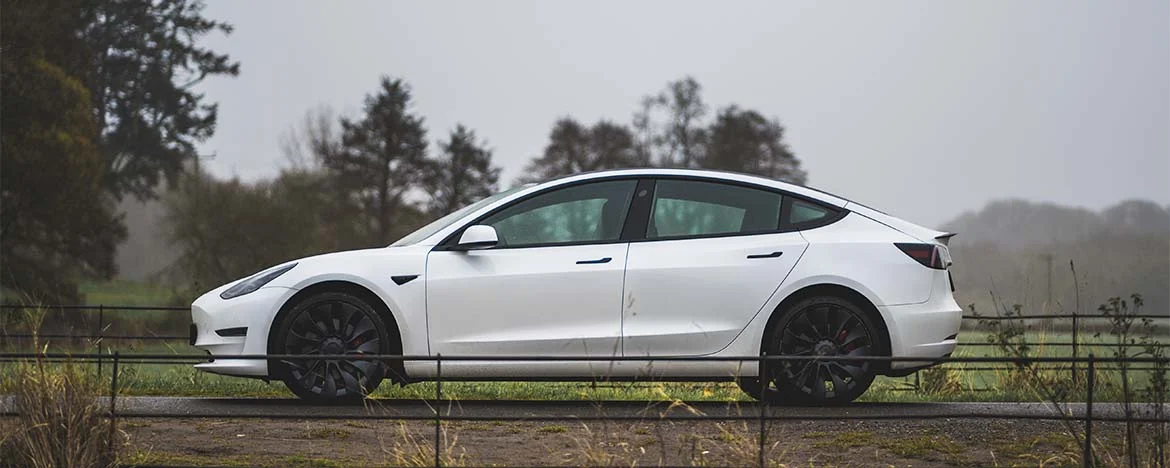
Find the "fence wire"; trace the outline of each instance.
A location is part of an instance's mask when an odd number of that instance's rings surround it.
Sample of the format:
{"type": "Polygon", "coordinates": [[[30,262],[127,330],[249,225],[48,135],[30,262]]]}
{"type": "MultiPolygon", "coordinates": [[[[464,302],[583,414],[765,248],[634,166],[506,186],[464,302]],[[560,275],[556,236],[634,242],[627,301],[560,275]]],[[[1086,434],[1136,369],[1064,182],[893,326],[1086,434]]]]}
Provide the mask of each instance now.
{"type": "MultiPolygon", "coordinates": [[[[435,366],[435,394],[429,401],[431,414],[314,414],[295,413],[247,414],[221,412],[168,415],[164,417],[179,419],[354,419],[416,421],[434,421],[434,466],[442,466],[440,429],[443,422],[485,421],[562,421],[566,419],[585,421],[755,421],[759,426],[759,466],[766,466],[765,439],[767,424],[778,421],[857,420],[999,419],[1084,422],[1083,466],[1093,465],[1092,431],[1094,423],[1114,422],[1168,424],[1167,417],[1140,417],[1127,412],[1123,417],[1094,415],[1095,387],[1099,372],[1124,368],[1131,371],[1167,372],[1170,360],[1163,356],[1077,356],[1077,348],[1139,347],[1128,343],[1079,343],[1077,329],[1073,328],[1073,341],[1027,344],[1031,346],[1073,347],[1073,356],[1046,357],[955,356],[943,358],[930,357],[834,356],[745,356],[723,357],[701,356],[547,356],[481,355],[457,356],[427,355],[332,355],[252,354],[219,359],[297,360],[356,360],[433,362],[435,366]],[[669,415],[665,414],[546,416],[488,416],[443,414],[442,405],[458,401],[444,399],[443,382],[452,380],[443,376],[443,362],[511,362],[678,362],[723,362],[756,363],[764,369],[787,362],[868,362],[888,365],[896,362],[935,363],[957,371],[1006,370],[1028,367],[1035,370],[1069,370],[1061,364],[1084,365],[1084,411],[1080,416],[1064,411],[1054,415],[1018,414],[989,414],[969,412],[894,415],[878,414],[797,415],[778,412],[775,404],[766,400],[750,406],[752,414],[722,415],[690,414],[669,415]]],[[[103,363],[111,364],[110,385],[106,414],[113,432],[120,418],[153,418],[163,416],[159,411],[118,410],[118,377],[125,365],[168,365],[208,362],[211,358],[205,354],[183,354],[102,352],[103,343],[109,341],[170,341],[187,340],[188,336],[107,334],[106,312],[131,311],[190,312],[188,307],[77,305],[32,306],[1,304],[0,313],[27,309],[96,312],[99,317],[93,331],[85,334],[61,333],[5,333],[0,337],[10,341],[43,338],[95,341],[99,353],[0,352],[0,362],[18,362],[23,361],[97,363],[99,374],[103,363]]],[[[963,316],[965,320],[1002,320],[1105,319],[1109,317],[1088,315],[1017,315],[1008,317],[963,316]]],[[[1130,315],[1137,319],[1166,319],[1170,317],[1157,315],[1130,315]]],[[[670,380],[648,375],[639,380],[647,382],[670,380]]],[[[961,346],[999,346],[992,343],[962,343],[961,346]]],[[[18,416],[16,409],[0,413],[4,417],[18,416]]]]}

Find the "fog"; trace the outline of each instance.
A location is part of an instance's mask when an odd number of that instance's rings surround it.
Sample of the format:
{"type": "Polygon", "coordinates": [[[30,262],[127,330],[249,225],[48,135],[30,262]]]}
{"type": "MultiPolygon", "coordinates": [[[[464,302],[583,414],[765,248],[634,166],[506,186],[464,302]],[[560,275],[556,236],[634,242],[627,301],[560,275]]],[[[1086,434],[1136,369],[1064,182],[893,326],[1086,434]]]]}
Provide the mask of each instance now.
{"type": "Polygon", "coordinates": [[[345,115],[358,111],[363,95],[374,90],[381,74],[402,77],[414,87],[416,111],[426,119],[432,141],[463,122],[489,141],[508,184],[527,160],[540,153],[553,120],[566,114],[587,122],[606,118],[627,124],[641,96],[660,90],[666,82],[690,73],[704,86],[703,97],[712,108],[736,103],[779,118],[787,128],[786,140],[808,170],[810,186],[836,192],[922,224],[938,225],[995,198],[1020,198],[1099,210],[1130,197],[1170,204],[1170,4],[1164,1],[1104,2],[790,2],[419,2],[211,1],[206,15],[235,24],[232,36],[211,36],[206,43],[243,63],[240,77],[208,79],[202,90],[220,105],[219,128],[200,150],[216,157],[205,164],[216,175],[254,179],[272,175],[285,163],[277,142],[310,108],[326,105],[345,115]]]}

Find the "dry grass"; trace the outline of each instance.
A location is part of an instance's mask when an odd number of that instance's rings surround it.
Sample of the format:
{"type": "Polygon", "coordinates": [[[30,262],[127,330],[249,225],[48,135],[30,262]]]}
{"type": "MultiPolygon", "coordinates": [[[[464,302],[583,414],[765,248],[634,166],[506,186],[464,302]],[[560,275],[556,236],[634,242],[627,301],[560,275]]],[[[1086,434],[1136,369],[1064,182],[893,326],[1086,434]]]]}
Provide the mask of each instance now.
{"type": "MultiPolygon", "coordinates": [[[[396,434],[389,440],[379,437],[382,451],[387,463],[393,466],[412,467],[428,467],[435,466],[435,448],[434,443],[429,437],[418,435],[410,431],[405,423],[400,423],[396,434]]],[[[456,467],[468,465],[464,449],[458,446],[458,434],[449,430],[449,425],[445,424],[440,427],[441,434],[439,459],[442,466],[451,466],[456,467]]]]}
{"type": "Polygon", "coordinates": [[[0,441],[0,460],[15,466],[44,467],[115,467],[124,436],[113,431],[109,421],[97,402],[101,386],[95,375],[84,371],[83,367],[69,362],[50,365],[40,361],[19,365],[11,380],[6,380],[1,391],[12,396],[17,414],[17,428],[0,441]]]}

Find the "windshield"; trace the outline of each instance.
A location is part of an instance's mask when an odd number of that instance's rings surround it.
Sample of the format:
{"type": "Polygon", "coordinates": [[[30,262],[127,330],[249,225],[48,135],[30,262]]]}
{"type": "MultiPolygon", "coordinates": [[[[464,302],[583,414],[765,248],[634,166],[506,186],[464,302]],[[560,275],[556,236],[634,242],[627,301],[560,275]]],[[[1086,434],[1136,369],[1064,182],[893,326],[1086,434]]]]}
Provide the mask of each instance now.
{"type": "Polygon", "coordinates": [[[415,244],[429,237],[471,213],[500,199],[527,187],[528,186],[520,186],[487,197],[449,214],[438,219],[407,235],[390,245],[392,247],[411,245],[415,244]]]}

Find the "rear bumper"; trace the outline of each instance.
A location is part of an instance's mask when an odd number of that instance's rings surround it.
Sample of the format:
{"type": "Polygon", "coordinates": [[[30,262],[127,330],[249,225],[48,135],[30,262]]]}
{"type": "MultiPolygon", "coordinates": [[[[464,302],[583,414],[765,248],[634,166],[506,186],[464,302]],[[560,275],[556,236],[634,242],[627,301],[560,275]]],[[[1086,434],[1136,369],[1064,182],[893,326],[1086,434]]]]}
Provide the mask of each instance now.
{"type": "MultiPolygon", "coordinates": [[[[905,370],[929,366],[950,355],[955,349],[962,319],[962,309],[955,301],[949,290],[949,284],[936,285],[930,301],[919,304],[879,307],[890,331],[891,345],[891,355],[895,357],[923,357],[923,361],[903,361],[891,362],[890,371],[905,370]]],[[[943,281],[947,281],[945,276],[940,275],[943,281]]]]}

